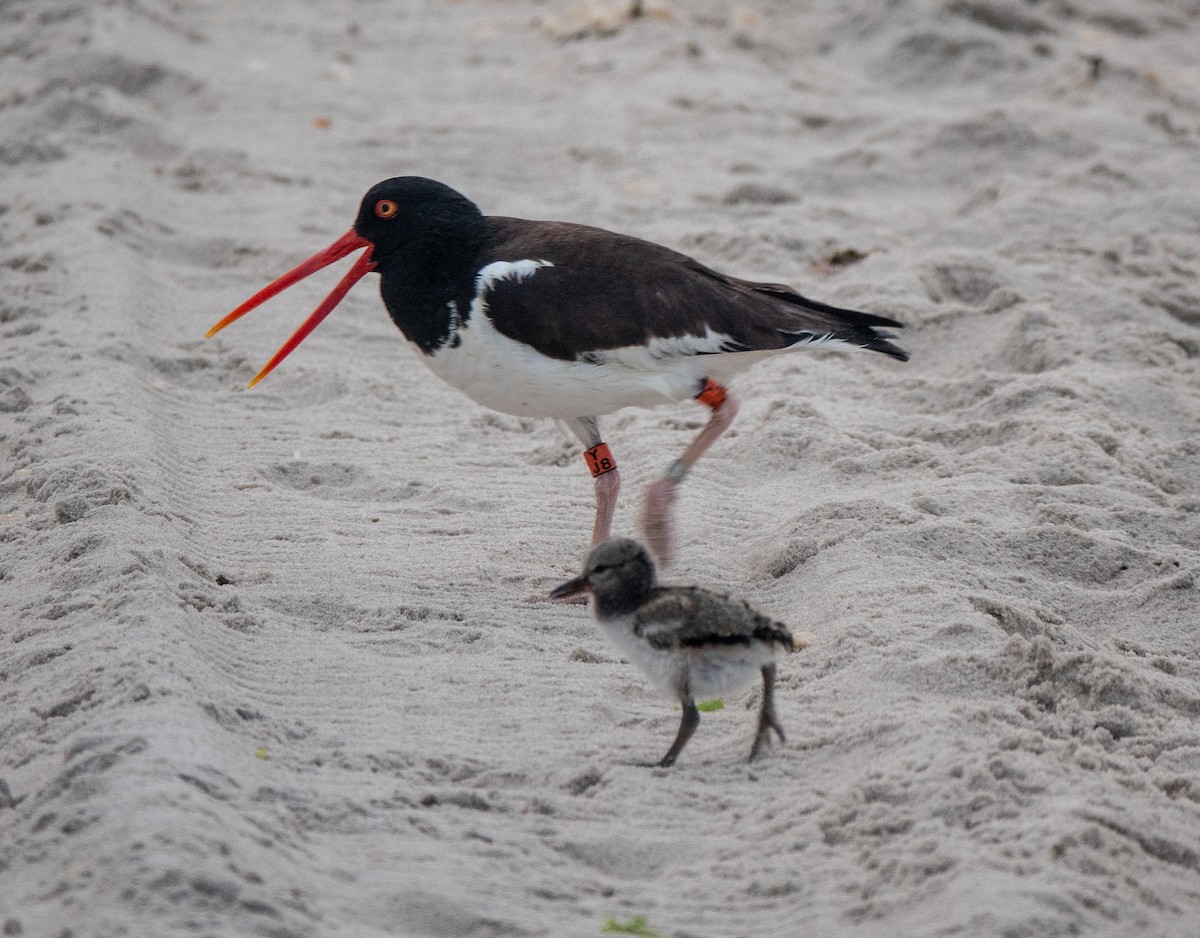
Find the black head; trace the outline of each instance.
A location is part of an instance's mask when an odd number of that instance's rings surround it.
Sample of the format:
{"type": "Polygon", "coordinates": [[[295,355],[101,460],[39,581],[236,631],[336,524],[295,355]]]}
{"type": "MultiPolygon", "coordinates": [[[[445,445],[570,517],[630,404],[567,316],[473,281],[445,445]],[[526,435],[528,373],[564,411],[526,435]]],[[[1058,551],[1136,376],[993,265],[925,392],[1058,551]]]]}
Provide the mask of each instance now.
{"type": "Polygon", "coordinates": [[[364,196],[354,226],[355,232],[374,246],[373,257],[378,267],[385,266],[389,257],[405,251],[416,252],[428,263],[430,253],[440,255],[449,252],[471,254],[483,237],[485,226],[484,217],[476,204],[445,184],[419,176],[403,176],[389,179],[375,185],[364,196]]]}
{"type": "Polygon", "coordinates": [[[588,590],[595,596],[597,614],[602,617],[625,614],[635,611],[654,587],[656,575],[654,564],[644,547],[636,541],[624,538],[607,540],[593,548],[586,559],[583,573],[573,580],[563,584],[551,593],[551,597],[562,597],[588,590]]]}
{"type": "Polygon", "coordinates": [[[312,332],[360,278],[373,271],[381,274],[381,290],[390,315],[410,339],[430,350],[448,337],[448,318],[429,317],[430,312],[442,311],[472,269],[473,261],[486,236],[487,222],[477,206],[456,191],[438,182],[420,177],[396,177],[377,184],[364,197],[354,227],[330,245],[272,282],[227,315],[206,334],[213,335],[286,288],[355,251],[363,251],[343,279],[249,384],[255,386],[312,332]],[[415,324],[404,316],[411,310],[416,314],[415,324]]]}

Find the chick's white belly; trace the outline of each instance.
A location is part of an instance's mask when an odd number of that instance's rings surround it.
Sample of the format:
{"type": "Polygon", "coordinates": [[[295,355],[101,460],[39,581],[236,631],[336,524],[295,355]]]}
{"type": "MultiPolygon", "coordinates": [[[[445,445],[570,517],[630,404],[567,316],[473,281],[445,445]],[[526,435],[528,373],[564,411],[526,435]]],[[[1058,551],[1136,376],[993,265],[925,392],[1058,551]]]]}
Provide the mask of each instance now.
{"type": "Polygon", "coordinates": [[[629,626],[630,617],[620,617],[601,622],[601,626],[612,642],[651,682],[660,692],[676,698],[686,693],[695,699],[702,700],[742,691],[756,682],[763,666],[775,660],[772,650],[760,642],[752,642],[748,645],[726,645],[696,648],[657,648],[632,633],[629,626]]]}
{"type": "Polygon", "coordinates": [[[684,676],[682,659],[669,649],[657,649],[633,634],[630,628],[630,616],[622,616],[600,622],[601,628],[622,654],[641,671],[659,691],[673,697],[678,697],[683,686],[684,676]]]}
{"type": "Polygon", "coordinates": [[[683,652],[687,660],[688,686],[695,699],[705,699],[741,692],[756,682],[763,666],[774,660],[771,652],[757,642],[747,646],[721,646],[712,653],[704,649],[689,649],[683,652]]]}

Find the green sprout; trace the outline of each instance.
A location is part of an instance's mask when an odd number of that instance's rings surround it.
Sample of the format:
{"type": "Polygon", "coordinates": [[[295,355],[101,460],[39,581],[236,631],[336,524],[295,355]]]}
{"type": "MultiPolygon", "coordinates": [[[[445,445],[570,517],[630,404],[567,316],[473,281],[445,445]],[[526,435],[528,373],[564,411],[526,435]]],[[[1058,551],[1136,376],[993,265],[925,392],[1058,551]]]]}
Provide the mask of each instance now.
{"type": "Polygon", "coordinates": [[[268,748],[265,746],[260,746],[255,751],[255,756],[259,759],[264,761],[268,760],[269,756],[268,748]]]}
{"type": "Polygon", "coordinates": [[[701,712],[714,712],[724,709],[724,703],[722,698],[715,698],[710,700],[704,701],[697,704],[697,709],[701,712]]]}
{"type": "Polygon", "coordinates": [[[643,938],[661,938],[660,934],[648,925],[644,916],[637,916],[622,924],[613,919],[609,919],[602,929],[602,933],[612,933],[639,936],[643,938]]]}

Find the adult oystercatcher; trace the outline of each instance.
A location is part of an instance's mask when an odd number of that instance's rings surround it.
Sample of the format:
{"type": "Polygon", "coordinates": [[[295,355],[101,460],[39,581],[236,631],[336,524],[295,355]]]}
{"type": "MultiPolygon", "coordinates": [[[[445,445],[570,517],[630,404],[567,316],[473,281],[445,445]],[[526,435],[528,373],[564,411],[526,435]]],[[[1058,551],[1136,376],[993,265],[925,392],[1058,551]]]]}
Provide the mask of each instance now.
{"type": "Polygon", "coordinates": [[[207,338],[294,283],[359,249],[365,249],[330,294],[250,382],[252,388],[304,340],[366,273],[379,272],[382,299],[393,321],[434,373],[482,405],[511,415],[560,418],[583,444],[585,460],[595,479],[594,545],[608,538],[620,484],[616,462],[600,434],[598,417],[628,406],[651,406],[694,398],[712,409],[708,423],[662,478],[648,487],[640,514],[644,536],[661,564],[669,559],[672,542],[670,518],[678,482],[735,418],[737,404],[724,385],[733,375],[765,357],[808,345],[862,347],[905,361],[908,355],[877,329],[901,326],[891,319],[811,301],[784,285],[745,281],[719,273],[667,247],[588,226],[484,215],[472,201],[444,184],[419,176],[388,178],[367,191],[350,231],[251,297],[210,329],[207,338]]]}
{"type": "Polygon", "coordinates": [[[566,598],[589,590],[594,597],[594,616],[613,644],[646,674],[657,688],[679,699],[682,711],[679,729],[670,749],[656,765],[671,767],[701,721],[696,701],[746,689],[761,675],[763,691],[757,730],[749,758],[753,762],[768,742],[771,729],[785,742],[785,734],[773,707],[777,652],[805,648],[809,642],[741,600],[694,586],[657,587],[654,564],[641,544],[629,539],[612,539],[592,548],[581,575],[552,590],[550,598],[566,598]]]}

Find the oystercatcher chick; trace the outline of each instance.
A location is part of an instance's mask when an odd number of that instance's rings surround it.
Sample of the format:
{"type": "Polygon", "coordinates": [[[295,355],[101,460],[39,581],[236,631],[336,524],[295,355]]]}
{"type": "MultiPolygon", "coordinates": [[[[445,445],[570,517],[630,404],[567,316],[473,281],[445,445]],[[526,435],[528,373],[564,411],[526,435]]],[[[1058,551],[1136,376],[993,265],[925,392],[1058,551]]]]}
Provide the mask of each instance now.
{"type": "Polygon", "coordinates": [[[643,498],[642,531],[660,563],[666,563],[672,548],[671,511],[678,483],[734,419],[738,405],[725,386],[736,373],[767,357],[804,346],[860,347],[906,361],[907,356],[881,328],[900,327],[894,320],[808,300],[785,285],[751,282],[723,275],[674,250],[635,238],[577,224],[485,216],[474,203],[446,185],[423,177],[390,178],[367,191],[352,228],[334,243],[268,285],[222,319],[206,335],[212,335],[289,286],[357,250],[364,250],[342,280],[250,383],[254,387],[307,337],[364,274],[377,271],[386,310],[421,359],[435,374],[482,405],[515,416],[560,418],[583,444],[585,460],[595,480],[594,544],[608,538],[620,484],[616,461],[600,433],[598,417],[631,406],[647,407],[694,398],[712,409],[707,425],[643,498]]]}
{"type": "Polygon", "coordinates": [[[672,744],[657,766],[672,766],[701,721],[696,701],[745,690],[761,674],[763,693],[757,729],[749,757],[752,762],[768,743],[771,729],[785,742],[785,735],[774,708],[775,660],[777,653],[806,647],[807,641],[795,639],[786,626],[769,618],[742,600],[695,586],[656,586],[655,566],[645,548],[631,539],[611,539],[591,549],[581,575],[553,589],[550,598],[563,598],[591,591],[596,620],[618,649],[640,668],[658,689],[679,699],[682,710],[680,726],[672,744]]]}

